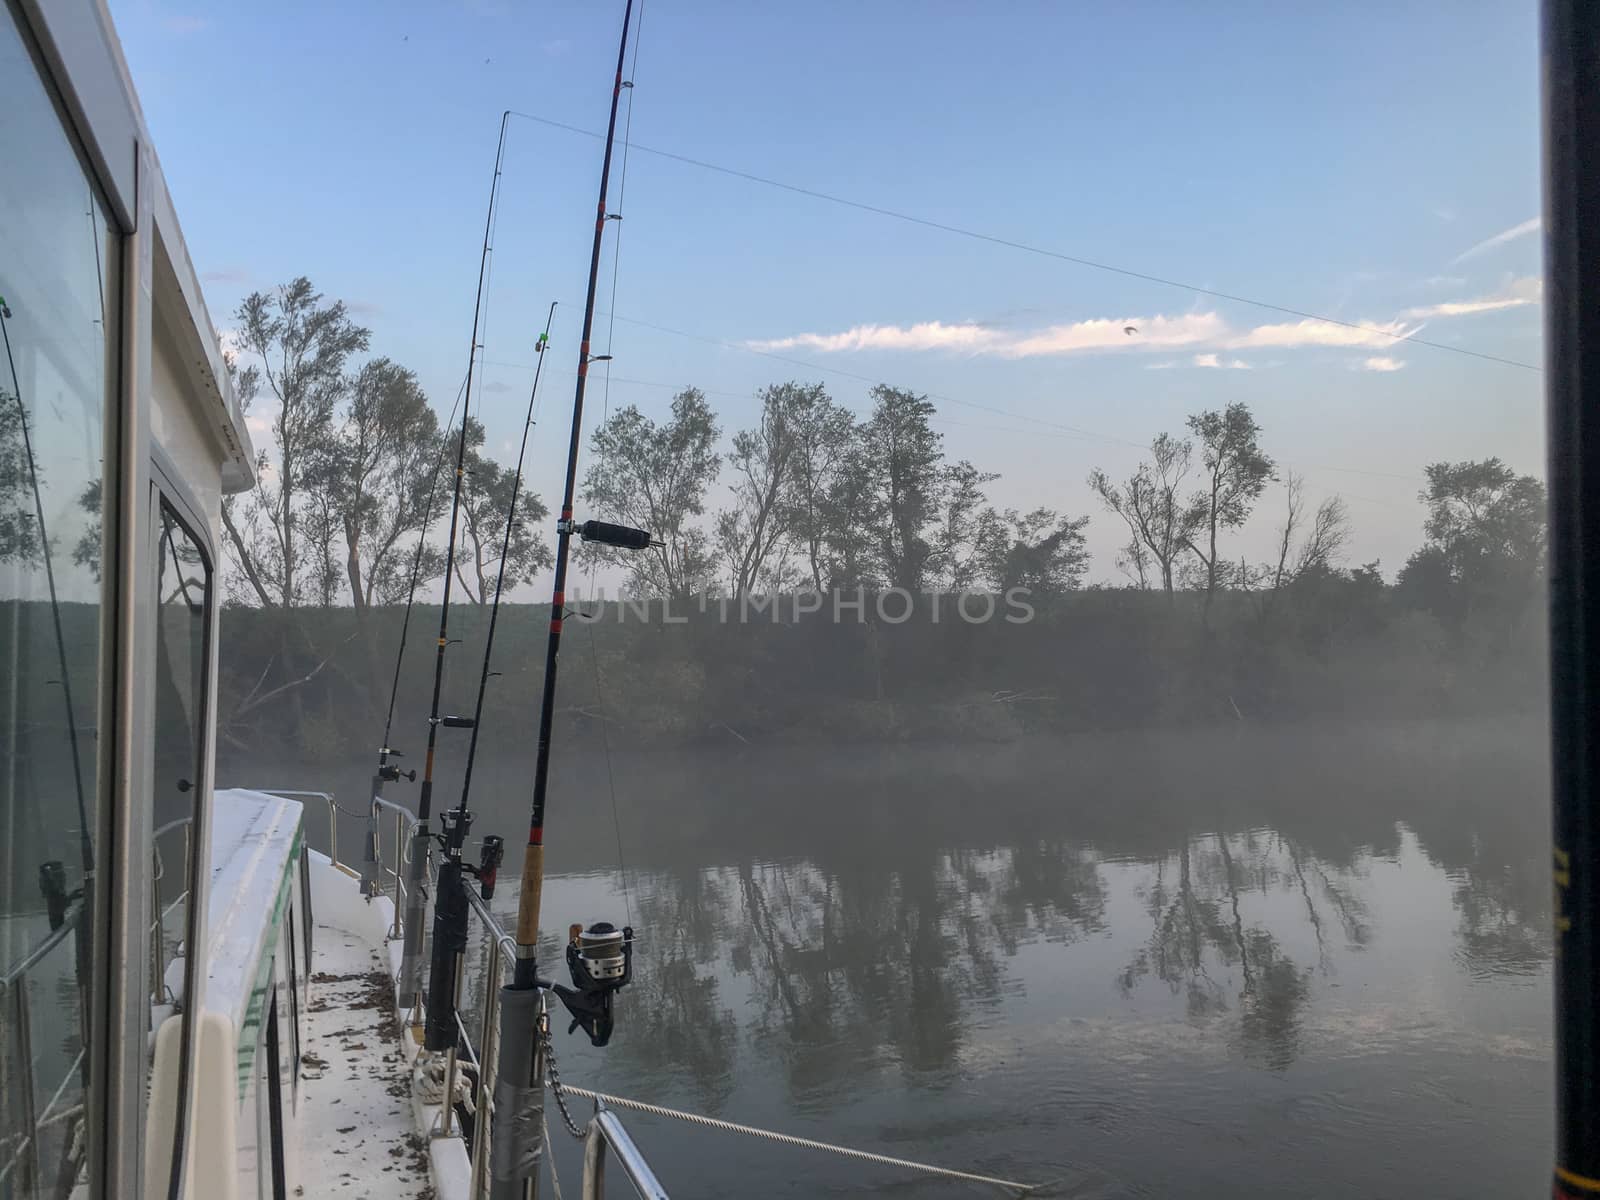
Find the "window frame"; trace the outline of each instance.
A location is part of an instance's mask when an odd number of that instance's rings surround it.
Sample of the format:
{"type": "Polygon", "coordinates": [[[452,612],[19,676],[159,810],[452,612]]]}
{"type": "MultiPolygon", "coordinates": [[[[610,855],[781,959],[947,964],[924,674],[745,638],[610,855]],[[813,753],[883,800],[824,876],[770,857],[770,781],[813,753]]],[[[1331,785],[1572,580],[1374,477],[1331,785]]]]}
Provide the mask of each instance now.
{"type": "MultiPolygon", "coordinates": [[[[184,928],[185,957],[182,1036],[171,1152],[172,1168],[167,1189],[168,1200],[183,1197],[187,1144],[187,1118],[194,1102],[195,1080],[194,1069],[199,1031],[197,1016],[203,1001],[202,971],[205,954],[200,943],[206,929],[204,903],[210,894],[201,873],[209,868],[210,813],[213,766],[208,738],[213,719],[218,602],[215,546],[176,470],[169,467],[162,452],[152,445],[148,521],[150,568],[146,584],[153,598],[151,627],[143,631],[150,639],[153,664],[158,651],[161,608],[159,589],[161,555],[169,517],[189,538],[201,555],[208,585],[202,626],[200,692],[196,708],[197,762],[193,795],[184,928]]],[[[151,811],[145,827],[153,831],[154,757],[150,773],[139,790],[151,811]]],[[[147,861],[154,850],[153,836],[144,848],[147,861]]],[[[153,745],[154,725],[144,724],[153,745]]],[[[146,945],[141,960],[148,965],[150,956],[146,945]]]]}

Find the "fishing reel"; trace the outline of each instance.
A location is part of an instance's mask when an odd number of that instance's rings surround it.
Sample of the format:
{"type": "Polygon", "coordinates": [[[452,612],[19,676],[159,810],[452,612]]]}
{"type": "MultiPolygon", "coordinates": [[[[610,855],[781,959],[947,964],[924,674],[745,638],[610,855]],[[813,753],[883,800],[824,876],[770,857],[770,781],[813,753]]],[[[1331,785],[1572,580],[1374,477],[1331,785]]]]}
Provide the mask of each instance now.
{"type": "Polygon", "coordinates": [[[558,983],[550,986],[573,1018],[568,1030],[569,1035],[581,1026],[594,1046],[606,1046],[613,1030],[612,996],[630,981],[633,932],[631,926],[618,929],[608,922],[599,921],[585,929],[581,924],[572,924],[565,957],[574,987],[568,988],[558,983]]]}

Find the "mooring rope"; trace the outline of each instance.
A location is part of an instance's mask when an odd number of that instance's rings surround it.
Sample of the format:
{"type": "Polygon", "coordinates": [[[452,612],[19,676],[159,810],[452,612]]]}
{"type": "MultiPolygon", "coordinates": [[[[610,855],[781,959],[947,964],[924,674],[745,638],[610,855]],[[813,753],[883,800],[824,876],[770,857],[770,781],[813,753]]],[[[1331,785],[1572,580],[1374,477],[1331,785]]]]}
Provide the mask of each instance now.
{"type": "Polygon", "coordinates": [[[735,1123],[582,1088],[564,1083],[561,1089],[570,1094],[619,1108],[631,1109],[645,1114],[674,1119],[726,1132],[740,1134],[802,1148],[822,1151],[849,1158],[992,1186],[1024,1197],[1036,1191],[1038,1186],[884,1155],[735,1123]]]}

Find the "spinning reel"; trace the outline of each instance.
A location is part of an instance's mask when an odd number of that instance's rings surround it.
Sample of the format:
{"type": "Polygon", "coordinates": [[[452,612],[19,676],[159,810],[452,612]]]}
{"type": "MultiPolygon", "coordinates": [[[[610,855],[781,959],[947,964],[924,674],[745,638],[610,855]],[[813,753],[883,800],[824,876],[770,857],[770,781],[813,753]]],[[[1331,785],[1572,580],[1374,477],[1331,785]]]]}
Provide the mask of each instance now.
{"type": "Polygon", "coordinates": [[[568,1030],[569,1035],[581,1026],[594,1046],[606,1046],[613,1030],[612,996],[630,981],[633,932],[631,926],[618,929],[608,922],[599,921],[585,929],[580,923],[570,926],[565,958],[573,983],[572,989],[556,982],[550,986],[573,1018],[568,1030]]]}

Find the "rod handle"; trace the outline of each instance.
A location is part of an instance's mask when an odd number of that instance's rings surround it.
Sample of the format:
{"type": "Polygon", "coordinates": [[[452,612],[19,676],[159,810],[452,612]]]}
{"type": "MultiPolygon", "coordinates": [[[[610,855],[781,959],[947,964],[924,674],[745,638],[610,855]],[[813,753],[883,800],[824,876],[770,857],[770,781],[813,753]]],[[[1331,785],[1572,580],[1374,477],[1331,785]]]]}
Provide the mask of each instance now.
{"type": "Polygon", "coordinates": [[[440,723],[447,728],[474,728],[476,723],[474,717],[464,716],[447,715],[440,718],[440,723]]]}
{"type": "Polygon", "coordinates": [[[540,908],[544,870],[544,848],[542,844],[528,844],[525,848],[521,877],[518,919],[515,938],[518,944],[524,946],[536,946],[539,932],[540,908]]]}
{"type": "Polygon", "coordinates": [[[583,540],[626,549],[639,550],[649,548],[652,543],[652,536],[648,531],[601,521],[587,520],[578,527],[577,531],[583,540]]]}

